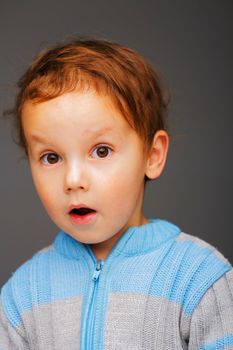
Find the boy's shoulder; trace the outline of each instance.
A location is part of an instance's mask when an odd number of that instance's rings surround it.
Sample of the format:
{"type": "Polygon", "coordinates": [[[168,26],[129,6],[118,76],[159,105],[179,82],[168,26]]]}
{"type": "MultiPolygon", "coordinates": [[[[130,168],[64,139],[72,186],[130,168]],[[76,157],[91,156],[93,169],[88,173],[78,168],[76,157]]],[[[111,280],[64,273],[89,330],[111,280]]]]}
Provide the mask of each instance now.
{"type": "Polygon", "coordinates": [[[173,253],[175,256],[175,260],[172,265],[177,272],[183,279],[187,278],[187,282],[190,287],[196,284],[197,289],[203,284],[207,289],[219,279],[223,275],[227,272],[232,269],[232,265],[222,253],[215,247],[206,241],[198,237],[184,232],[180,232],[175,239],[173,253]]]}
{"type": "Polygon", "coordinates": [[[223,264],[230,265],[230,263],[225,256],[221,253],[219,249],[203,239],[202,239],[197,236],[183,232],[181,231],[177,237],[176,236],[176,241],[179,248],[182,250],[188,249],[190,254],[195,256],[200,253],[203,258],[204,259],[211,256],[215,257],[219,262],[223,264]]]}
{"type": "MultiPolygon", "coordinates": [[[[188,314],[191,315],[202,298],[210,288],[214,286],[218,281],[230,271],[232,271],[232,265],[218,249],[204,240],[193,235],[182,232],[180,232],[175,239],[173,246],[173,251],[170,257],[173,256],[174,258],[171,263],[170,269],[173,271],[174,279],[180,283],[172,283],[168,293],[172,294],[174,299],[183,306],[183,310],[188,314]]],[[[172,276],[172,271],[167,273],[172,276]]]]}
{"type": "Polygon", "coordinates": [[[41,249],[36,252],[27,260],[23,263],[13,272],[11,277],[9,279],[5,285],[6,285],[10,282],[15,283],[19,286],[21,286],[21,282],[25,287],[25,283],[30,276],[31,276],[33,272],[38,273],[38,267],[42,268],[43,266],[41,265],[47,264],[48,260],[54,252],[54,244],[45,247],[41,249]]]}
{"type": "Polygon", "coordinates": [[[2,289],[9,285],[11,283],[14,288],[14,285],[25,290],[26,287],[27,289],[27,283],[29,279],[31,279],[33,273],[39,274],[37,273],[39,272],[43,273],[43,267],[45,268],[52,255],[54,254],[54,244],[45,247],[41,249],[32,255],[32,257],[27,260],[18,267],[12,274],[12,275],[5,284],[2,289]]]}
{"type": "MultiPolygon", "coordinates": [[[[17,327],[20,322],[21,316],[22,311],[31,309],[34,303],[33,298],[36,298],[36,294],[35,297],[32,292],[33,288],[33,283],[36,285],[38,281],[37,277],[39,273],[43,278],[43,266],[49,258],[50,254],[54,249],[53,244],[40,250],[36,253],[28,260],[19,267],[16,270],[9,279],[3,286],[1,289],[0,300],[0,305],[3,309],[8,319],[13,326],[17,327]]],[[[47,269],[44,265],[44,271],[47,269]]]]}
{"type": "MultiPolygon", "coordinates": [[[[8,308],[10,309],[12,305],[19,308],[19,313],[23,310],[30,310],[33,306],[51,302],[51,298],[62,298],[66,293],[66,289],[69,291],[68,285],[73,281],[77,284],[77,265],[80,258],[80,249],[75,245],[75,240],[60,230],[57,235],[53,243],[36,252],[32,257],[21,265],[16,270],[8,280],[2,287],[0,292],[0,302],[8,308]],[[56,285],[56,295],[51,295],[51,285],[56,285]],[[65,284],[67,288],[64,289],[65,284]]],[[[80,292],[81,287],[75,285],[77,291],[80,292]]]]}

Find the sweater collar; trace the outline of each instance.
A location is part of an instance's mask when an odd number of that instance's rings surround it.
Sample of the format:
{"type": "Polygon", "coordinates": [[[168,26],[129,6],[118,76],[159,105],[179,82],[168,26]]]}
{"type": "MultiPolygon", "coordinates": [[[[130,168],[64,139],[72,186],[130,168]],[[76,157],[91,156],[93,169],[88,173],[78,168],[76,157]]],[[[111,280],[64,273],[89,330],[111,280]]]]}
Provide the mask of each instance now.
{"type": "MultiPolygon", "coordinates": [[[[139,226],[132,226],[128,228],[118,241],[110,254],[111,255],[119,255],[121,254],[125,256],[141,255],[154,250],[160,247],[164,243],[170,239],[176,236],[181,232],[179,228],[173,224],[167,221],[158,219],[150,219],[149,223],[139,226]]],[[[56,251],[70,259],[80,259],[83,255],[87,254],[87,250],[84,244],[79,242],[69,235],[62,231],[57,235],[54,244],[56,251]]]]}

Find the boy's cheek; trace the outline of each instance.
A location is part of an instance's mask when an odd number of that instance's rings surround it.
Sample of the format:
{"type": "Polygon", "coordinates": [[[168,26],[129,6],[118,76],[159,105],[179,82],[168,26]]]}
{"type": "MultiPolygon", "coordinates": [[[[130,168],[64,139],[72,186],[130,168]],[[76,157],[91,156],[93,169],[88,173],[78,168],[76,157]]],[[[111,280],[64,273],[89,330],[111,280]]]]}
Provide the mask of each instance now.
{"type": "Polygon", "coordinates": [[[58,183],[56,179],[52,179],[47,175],[39,176],[39,175],[32,172],[32,177],[37,193],[44,204],[51,203],[49,202],[61,200],[59,193],[61,191],[58,191],[59,187],[58,183]]]}

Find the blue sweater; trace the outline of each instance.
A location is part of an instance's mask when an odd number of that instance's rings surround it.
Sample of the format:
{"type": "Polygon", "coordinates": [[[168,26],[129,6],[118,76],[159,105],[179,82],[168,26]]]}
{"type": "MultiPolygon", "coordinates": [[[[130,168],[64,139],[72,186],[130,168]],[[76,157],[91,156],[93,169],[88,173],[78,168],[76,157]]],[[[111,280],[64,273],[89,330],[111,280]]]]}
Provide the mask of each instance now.
{"type": "Polygon", "coordinates": [[[138,227],[130,227],[119,240],[105,261],[97,261],[89,246],[78,242],[64,232],[60,232],[51,246],[41,251],[19,268],[1,290],[0,319],[0,349],[72,350],[76,349],[87,350],[128,350],[169,350],[187,349],[196,350],[233,349],[233,271],[231,265],[216,249],[199,239],[181,232],[179,228],[172,224],[162,220],[151,220],[149,224],[138,227]]]}

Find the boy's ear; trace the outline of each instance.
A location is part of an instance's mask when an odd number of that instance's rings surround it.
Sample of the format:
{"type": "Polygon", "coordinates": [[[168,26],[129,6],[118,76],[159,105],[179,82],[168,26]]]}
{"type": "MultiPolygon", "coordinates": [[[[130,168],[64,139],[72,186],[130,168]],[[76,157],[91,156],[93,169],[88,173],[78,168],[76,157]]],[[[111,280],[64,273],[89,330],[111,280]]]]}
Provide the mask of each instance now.
{"type": "Polygon", "coordinates": [[[149,151],[148,150],[147,158],[146,171],[145,175],[150,179],[154,179],[160,176],[161,173],[165,165],[169,144],[169,138],[167,132],[163,130],[159,130],[155,133],[152,144],[149,151]]]}

